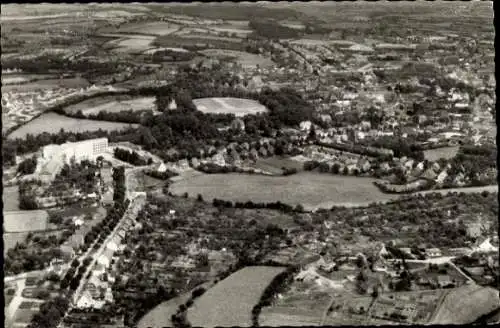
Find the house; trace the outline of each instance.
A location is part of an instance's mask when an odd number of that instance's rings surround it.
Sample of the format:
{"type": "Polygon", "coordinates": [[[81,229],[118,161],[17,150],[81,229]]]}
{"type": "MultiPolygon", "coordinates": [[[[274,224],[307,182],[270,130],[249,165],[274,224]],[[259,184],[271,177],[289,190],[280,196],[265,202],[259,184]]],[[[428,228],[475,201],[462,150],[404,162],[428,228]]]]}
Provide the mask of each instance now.
{"type": "Polygon", "coordinates": [[[438,287],[441,288],[453,287],[455,285],[449,275],[438,275],[436,278],[436,282],[438,287]]]}
{"type": "Polygon", "coordinates": [[[381,164],[380,165],[380,170],[385,173],[389,172],[391,168],[389,164],[390,163],[384,162],[381,164]]]}
{"type": "Polygon", "coordinates": [[[429,248],[425,250],[425,254],[429,257],[438,257],[442,256],[441,250],[438,248],[429,248]]]}
{"type": "Polygon", "coordinates": [[[444,170],[437,176],[436,181],[437,183],[442,184],[448,175],[446,171],[447,170],[444,170]]]}
{"type": "Polygon", "coordinates": [[[311,128],[312,127],[312,123],[309,121],[304,121],[300,123],[300,130],[303,131],[309,131],[311,128]]]}
{"type": "Polygon", "coordinates": [[[428,168],[421,176],[421,178],[428,180],[432,180],[433,182],[437,177],[437,173],[436,175],[435,171],[430,168],[428,168]]]}

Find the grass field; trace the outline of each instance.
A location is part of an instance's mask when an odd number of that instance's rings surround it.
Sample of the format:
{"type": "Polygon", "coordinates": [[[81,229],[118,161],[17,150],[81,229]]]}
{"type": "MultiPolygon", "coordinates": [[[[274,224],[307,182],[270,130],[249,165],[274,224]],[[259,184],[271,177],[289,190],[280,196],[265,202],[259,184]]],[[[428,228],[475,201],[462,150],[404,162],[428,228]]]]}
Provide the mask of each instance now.
{"type": "Polygon", "coordinates": [[[154,110],[155,108],[154,102],[156,98],[152,97],[133,98],[126,96],[118,96],[112,97],[102,97],[89,99],[77,104],[69,106],[64,109],[64,112],[73,114],[81,110],[84,115],[97,114],[101,111],[112,113],[131,110],[135,111],[148,110],[154,110]]]}
{"type": "Polygon", "coordinates": [[[47,225],[48,213],[43,210],[35,210],[31,211],[26,211],[4,212],[4,231],[13,233],[14,232],[19,232],[38,231],[47,229],[47,225]]]}
{"type": "Polygon", "coordinates": [[[10,187],[5,187],[3,190],[2,196],[3,204],[3,211],[18,211],[20,210],[19,205],[19,190],[18,186],[12,186],[10,187]]]}
{"type": "Polygon", "coordinates": [[[276,267],[254,266],[244,268],[231,275],[217,284],[195,301],[193,306],[188,311],[188,319],[192,326],[198,327],[233,326],[248,327],[252,325],[251,316],[251,312],[254,305],[257,304],[263,291],[276,275],[283,272],[284,268],[276,267]]]}
{"type": "Polygon", "coordinates": [[[204,98],[194,99],[193,102],[199,111],[206,113],[230,113],[236,116],[244,116],[247,114],[254,114],[267,111],[266,107],[257,102],[253,100],[237,98],[226,97],[224,98],[204,98]]]}
{"type": "Polygon", "coordinates": [[[62,88],[74,88],[76,89],[88,87],[90,84],[86,79],[80,78],[69,78],[65,79],[49,79],[26,83],[18,85],[13,84],[7,85],[2,86],[2,92],[33,92],[39,90],[46,90],[62,88]]]}
{"type": "Polygon", "coordinates": [[[173,184],[170,189],[175,194],[181,195],[186,192],[193,197],[200,193],[206,201],[215,198],[234,201],[274,202],[279,201],[292,205],[301,204],[307,209],[322,208],[329,208],[333,206],[365,206],[373,202],[381,202],[397,198],[397,195],[384,194],[372,184],[376,179],[346,176],[340,176],[307,172],[303,172],[285,177],[238,174],[220,174],[200,175],[191,179],[179,181],[173,184]]]}
{"type": "Polygon", "coordinates": [[[272,67],[274,64],[272,60],[268,58],[262,56],[241,51],[226,50],[220,49],[208,49],[199,52],[210,57],[220,57],[225,58],[230,57],[234,58],[235,61],[239,63],[244,67],[256,67],[257,64],[259,67],[264,68],[272,67]]]}
{"type": "Polygon", "coordinates": [[[441,158],[450,159],[454,157],[457,153],[460,147],[456,146],[454,147],[446,147],[435,149],[425,150],[424,152],[424,158],[430,161],[436,161],[441,158]]]}
{"type": "Polygon", "coordinates": [[[152,47],[151,44],[155,39],[155,36],[138,35],[127,35],[125,38],[124,35],[116,34],[104,34],[104,36],[109,36],[118,37],[118,39],[113,40],[106,43],[105,46],[107,48],[113,48],[113,51],[118,52],[135,52],[139,53],[144,51],[152,47]]]}
{"type": "Polygon", "coordinates": [[[58,133],[62,128],[66,131],[79,132],[92,131],[96,131],[100,129],[109,131],[116,130],[121,130],[130,127],[136,127],[136,124],[131,124],[112,122],[91,120],[70,118],[51,112],[49,113],[45,113],[14,131],[7,137],[10,139],[21,138],[25,138],[27,134],[38,135],[45,132],[52,133],[58,133]]]}

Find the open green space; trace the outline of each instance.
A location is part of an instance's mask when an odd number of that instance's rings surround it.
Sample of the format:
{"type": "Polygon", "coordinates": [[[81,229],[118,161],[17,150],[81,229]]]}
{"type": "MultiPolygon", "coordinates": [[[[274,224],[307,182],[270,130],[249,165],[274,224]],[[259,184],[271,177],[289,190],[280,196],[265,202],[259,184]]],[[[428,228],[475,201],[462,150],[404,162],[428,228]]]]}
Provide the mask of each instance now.
{"type": "Polygon", "coordinates": [[[249,201],[261,203],[275,202],[279,201],[293,206],[301,203],[306,209],[317,208],[328,208],[334,206],[360,206],[367,205],[373,202],[382,202],[397,198],[397,195],[383,194],[373,183],[376,179],[358,177],[330,175],[307,172],[302,172],[288,177],[236,174],[220,174],[200,175],[196,177],[174,183],[169,189],[175,194],[180,195],[187,193],[193,197],[200,193],[205,200],[219,199],[243,202],[249,201]]]}
{"type": "Polygon", "coordinates": [[[130,127],[134,127],[137,125],[121,123],[71,118],[50,112],[51,113],[45,113],[14,131],[8,136],[9,139],[24,138],[29,134],[34,135],[39,135],[45,132],[52,133],[57,133],[62,129],[73,132],[96,131],[100,129],[109,131],[120,130],[130,127]]]}

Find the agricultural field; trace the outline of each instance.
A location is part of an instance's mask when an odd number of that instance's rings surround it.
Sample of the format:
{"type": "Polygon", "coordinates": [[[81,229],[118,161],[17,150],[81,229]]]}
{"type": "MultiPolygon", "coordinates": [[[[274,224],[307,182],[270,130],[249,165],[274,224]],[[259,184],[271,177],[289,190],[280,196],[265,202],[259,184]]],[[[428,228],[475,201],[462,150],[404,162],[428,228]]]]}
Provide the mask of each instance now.
{"type": "Polygon", "coordinates": [[[114,113],[132,110],[132,111],[155,110],[154,97],[149,97],[133,98],[129,96],[107,96],[97,98],[89,99],[77,104],[68,106],[64,109],[65,113],[74,114],[81,110],[83,115],[96,115],[101,111],[105,111],[109,113],[114,113]]]}
{"type": "Polygon", "coordinates": [[[458,152],[459,148],[458,146],[453,146],[455,147],[446,147],[435,149],[425,150],[424,152],[424,156],[428,161],[432,161],[433,162],[439,160],[440,158],[449,159],[453,158],[458,152]]]}
{"type": "Polygon", "coordinates": [[[204,98],[194,99],[193,102],[198,110],[205,113],[228,113],[233,114],[238,117],[244,116],[247,114],[254,114],[267,111],[266,107],[262,105],[257,101],[253,100],[238,98],[234,98],[228,97],[220,98],[214,97],[216,98],[204,98]]]}
{"type": "Polygon", "coordinates": [[[31,211],[26,211],[4,212],[4,231],[13,233],[17,232],[38,231],[47,229],[47,223],[48,215],[46,211],[42,210],[35,210],[31,211]]]}
{"type": "Polygon", "coordinates": [[[89,82],[85,79],[81,78],[69,78],[65,79],[52,79],[42,80],[20,84],[8,84],[2,86],[2,92],[35,92],[41,90],[47,90],[63,88],[71,88],[75,89],[84,88],[90,86],[89,82]]]}
{"type": "Polygon", "coordinates": [[[161,327],[173,327],[171,320],[171,316],[176,313],[180,305],[185,303],[189,300],[192,295],[193,290],[201,287],[207,289],[212,286],[212,282],[208,282],[196,287],[192,290],[170,300],[164,302],[160,304],[141,318],[137,324],[136,328],[161,327]]]}
{"type": "Polygon", "coordinates": [[[156,22],[152,22],[138,23],[127,24],[122,26],[118,29],[113,31],[113,33],[132,33],[150,35],[167,35],[177,31],[180,27],[179,25],[160,21],[156,22]]]}
{"type": "Polygon", "coordinates": [[[289,20],[285,20],[283,21],[279,21],[280,25],[294,29],[300,30],[304,30],[305,29],[305,25],[302,22],[298,21],[289,20]]]}
{"type": "Polygon", "coordinates": [[[18,84],[36,81],[42,80],[53,79],[56,77],[54,75],[44,74],[3,74],[1,78],[2,83],[3,85],[18,84]]]}
{"type": "Polygon", "coordinates": [[[192,196],[196,196],[199,192],[207,201],[214,198],[242,202],[250,201],[264,203],[279,201],[293,206],[301,203],[306,209],[327,208],[334,206],[365,206],[374,202],[382,202],[397,198],[397,195],[383,194],[373,183],[376,179],[359,177],[328,175],[308,172],[302,172],[286,177],[239,174],[216,174],[202,175],[186,180],[182,180],[173,184],[170,189],[174,194],[181,195],[186,192],[192,196]]]}
{"type": "Polygon", "coordinates": [[[217,284],[202,295],[199,299],[195,300],[193,307],[189,308],[188,313],[188,319],[191,324],[196,327],[235,326],[245,326],[249,327],[252,325],[251,312],[254,306],[258,303],[262,293],[275,276],[284,271],[284,268],[277,267],[251,266],[242,269],[231,275],[217,284]]]}
{"type": "Polygon", "coordinates": [[[243,24],[238,21],[219,25],[212,26],[214,25],[208,26],[207,26],[211,31],[227,33],[234,37],[243,38],[247,36],[248,34],[252,33],[252,30],[248,27],[248,23],[244,24],[246,22],[242,20],[243,24]]]}
{"type": "Polygon", "coordinates": [[[500,307],[500,301],[498,291],[492,288],[486,287],[482,287],[474,284],[472,285],[465,285],[459,288],[457,288],[448,293],[432,319],[431,324],[466,324],[471,323],[480,317],[491,312],[500,307]]]}
{"type": "Polygon", "coordinates": [[[45,132],[52,133],[57,133],[62,129],[69,131],[75,132],[96,131],[100,129],[109,131],[125,129],[129,127],[137,127],[137,124],[130,124],[114,122],[101,121],[70,118],[52,112],[43,114],[35,119],[22,126],[7,136],[11,139],[24,138],[29,134],[36,136],[45,132]]]}
{"type": "MultiPolygon", "coordinates": [[[[155,39],[155,36],[135,35],[127,35],[127,37],[123,37],[116,40],[112,40],[104,45],[108,48],[112,48],[114,52],[127,53],[127,52],[136,53],[140,53],[152,47],[151,44],[155,39]]],[[[115,34],[113,36],[121,36],[115,34]]],[[[111,33],[109,36],[112,36],[111,33]]]]}
{"type": "Polygon", "coordinates": [[[241,39],[225,37],[220,37],[213,35],[199,33],[193,34],[194,33],[187,34],[187,31],[186,34],[178,34],[180,33],[160,36],[154,40],[154,46],[161,47],[189,47],[208,48],[208,45],[211,45],[211,48],[221,48],[231,50],[236,50],[241,51],[245,46],[241,43],[241,39]]]}
{"type": "Polygon", "coordinates": [[[199,52],[209,57],[222,58],[232,58],[236,62],[240,64],[246,68],[256,67],[258,65],[262,68],[268,68],[274,65],[273,61],[269,58],[264,57],[256,54],[253,54],[241,51],[235,51],[219,49],[208,49],[199,52]]]}

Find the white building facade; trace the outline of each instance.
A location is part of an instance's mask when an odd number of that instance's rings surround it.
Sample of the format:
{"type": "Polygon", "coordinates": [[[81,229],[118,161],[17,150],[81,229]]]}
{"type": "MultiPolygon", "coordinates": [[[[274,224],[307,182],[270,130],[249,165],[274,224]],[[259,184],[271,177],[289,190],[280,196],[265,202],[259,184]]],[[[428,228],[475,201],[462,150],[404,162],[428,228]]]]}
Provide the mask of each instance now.
{"type": "Polygon", "coordinates": [[[71,143],[65,143],[61,145],[48,145],[43,148],[43,159],[49,160],[55,157],[63,157],[67,164],[70,160],[73,156],[77,162],[87,159],[90,160],[99,155],[105,153],[108,149],[108,138],[100,138],[98,139],[94,139],[71,143]]]}

